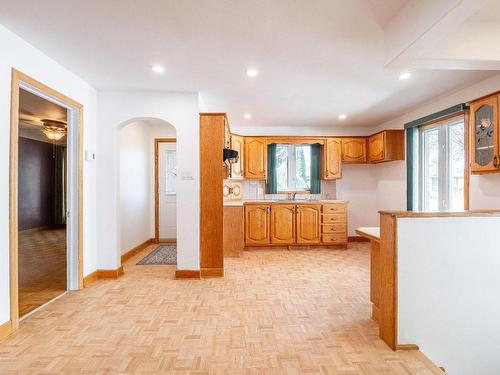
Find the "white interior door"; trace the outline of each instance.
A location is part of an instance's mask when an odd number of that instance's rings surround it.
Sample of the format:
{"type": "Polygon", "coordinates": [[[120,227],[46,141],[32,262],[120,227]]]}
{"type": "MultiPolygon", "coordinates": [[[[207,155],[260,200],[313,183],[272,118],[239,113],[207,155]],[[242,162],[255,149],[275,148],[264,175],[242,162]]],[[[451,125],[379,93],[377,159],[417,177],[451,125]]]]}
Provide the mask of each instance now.
{"type": "Polygon", "coordinates": [[[176,183],[177,173],[176,150],[176,143],[167,142],[163,142],[158,145],[159,171],[158,195],[159,199],[159,220],[158,227],[160,240],[169,239],[176,239],[176,183]]]}

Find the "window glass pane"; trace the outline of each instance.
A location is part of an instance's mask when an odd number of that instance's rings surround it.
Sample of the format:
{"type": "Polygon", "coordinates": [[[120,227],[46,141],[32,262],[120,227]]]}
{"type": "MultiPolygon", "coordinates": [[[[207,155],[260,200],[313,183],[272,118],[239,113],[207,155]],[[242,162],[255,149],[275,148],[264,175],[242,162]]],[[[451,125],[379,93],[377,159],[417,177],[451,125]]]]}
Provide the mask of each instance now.
{"type": "Polygon", "coordinates": [[[165,150],[166,170],[166,182],[165,186],[166,186],[165,190],[167,194],[176,193],[176,173],[177,175],[176,166],[176,150],[165,150]]]}
{"type": "Polygon", "coordinates": [[[425,130],[423,134],[423,172],[423,209],[426,211],[435,211],[439,210],[439,132],[437,128],[433,129],[425,130]]]}
{"type": "Polygon", "coordinates": [[[449,181],[450,202],[449,207],[450,210],[464,210],[464,167],[465,163],[464,156],[465,153],[464,148],[464,122],[456,123],[449,126],[449,156],[448,156],[450,165],[449,172],[450,172],[449,181]]]}
{"type": "Polygon", "coordinates": [[[288,190],[288,145],[284,144],[278,144],[276,147],[276,167],[277,187],[278,191],[283,191],[288,190]]]}
{"type": "Polygon", "coordinates": [[[310,177],[311,155],[311,149],[310,145],[297,145],[295,148],[295,161],[296,159],[295,168],[296,168],[295,175],[296,176],[295,183],[295,188],[301,190],[310,189],[310,177]]]}

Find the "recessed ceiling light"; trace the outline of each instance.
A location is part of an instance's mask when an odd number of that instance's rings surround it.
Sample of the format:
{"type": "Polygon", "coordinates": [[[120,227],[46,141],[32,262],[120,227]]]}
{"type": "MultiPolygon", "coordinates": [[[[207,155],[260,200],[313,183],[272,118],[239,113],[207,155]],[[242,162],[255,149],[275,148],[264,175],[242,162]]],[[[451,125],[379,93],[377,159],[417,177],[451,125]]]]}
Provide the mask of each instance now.
{"type": "Polygon", "coordinates": [[[347,117],[347,115],[345,114],[340,114],[338,117],[339,120],[345,120],[347,117]]]}
{"type": "Polygon", "coordinates": [[[255,69],[251,68],[246,71],[247,76],[250,77],[256,77],[258,75],[258,71],[255,69]]]}
{"type": "Polygon", "coordinates": [[[409,72],[405,72],[401,74],[400,73],[399,80],[407,80],[411,77],[411,73],[409,72]]]}
{"type": "Polygon", "coordinates": [[[247,113],[248,114],[244,114],[244,118],[247,119],[249,119],[253,116],[251,114],[247,113]]]}
{"type": "Polygon", "coordinates": [[[165,68],[161,65],[153,65],[152,68],[152,70],[154,73],[161,74],[165,72],[165,68]]]}

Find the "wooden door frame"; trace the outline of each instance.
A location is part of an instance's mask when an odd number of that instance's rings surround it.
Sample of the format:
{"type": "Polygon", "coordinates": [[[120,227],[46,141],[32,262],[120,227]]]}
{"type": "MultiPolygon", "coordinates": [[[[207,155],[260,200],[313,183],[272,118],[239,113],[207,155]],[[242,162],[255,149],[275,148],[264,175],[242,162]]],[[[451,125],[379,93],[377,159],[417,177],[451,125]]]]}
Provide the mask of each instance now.
{"type": "Polygon", "coordinates": [[[83,105],[66,96],[46,85],[13,68],[12,67],[11,76],[10,151],[9,170],[9,265],[10,299],[10,326],[12,332],[19,327],[18,294],[19,290],[18,279],[18,172],[19,100],[20,84],[27,84],[55,99],[78,111],[78,183],[77,187],[78,195],[78,234],[77,238],[78,242],[78,289],[83,288],[83,144],[83,105]]]}
{"type": "Polygon", "coordinates": [[[158,153],[159,149],[159,143],[176,143],[178,139],[174,138],[155,138],[154,141],[154,177],[155,175],[154,182],[154,189],[155,211],[155,234],[154,243],[160,243],[159,232],[159,196],[158,192],[159,182],[159,170],[158,172],[159,164],[159,157],[158,153]]]}

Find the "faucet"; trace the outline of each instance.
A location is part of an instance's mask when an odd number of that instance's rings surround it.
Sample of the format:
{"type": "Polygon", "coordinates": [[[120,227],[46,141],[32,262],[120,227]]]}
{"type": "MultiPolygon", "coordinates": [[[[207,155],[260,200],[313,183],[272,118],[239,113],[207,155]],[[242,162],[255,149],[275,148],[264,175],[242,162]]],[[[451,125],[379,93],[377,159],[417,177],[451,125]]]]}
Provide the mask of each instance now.
{"type": "Polygon", "coordinates": [[[290,192],[292,193],[288,193],[289,200],[295,201],[297,192],[290,192]]]}

